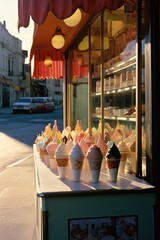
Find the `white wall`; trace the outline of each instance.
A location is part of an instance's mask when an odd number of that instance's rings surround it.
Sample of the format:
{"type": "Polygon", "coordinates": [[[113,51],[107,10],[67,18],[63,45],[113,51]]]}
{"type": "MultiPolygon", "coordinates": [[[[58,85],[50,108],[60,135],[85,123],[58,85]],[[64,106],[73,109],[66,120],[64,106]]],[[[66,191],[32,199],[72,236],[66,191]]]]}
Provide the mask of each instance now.
{"type": "MultiPolygon", "coordinates": [[[[22,78],[22,67],[24,62],[24,58],[22,52],[22,44],[21,40],[11,35],[6,28],[6,26],[5,22],[1,23],[0,21],[0,82],[4,87],[4,84],[7,84],[7,89],[10,89],[10,106],[12,106],[12,105],[15,100],[16,90],[18,90],[19,82],[22,78]],[[4,79],[6,79],[6,83],[5,81],[4,79]]],[[[3,102],[2,96],[1,96],[0,101],[0,108],[2,105],[2,100],[3,102]]],[[[0,94],[2,94],[2,92],[0,92],[0,94]]]]}

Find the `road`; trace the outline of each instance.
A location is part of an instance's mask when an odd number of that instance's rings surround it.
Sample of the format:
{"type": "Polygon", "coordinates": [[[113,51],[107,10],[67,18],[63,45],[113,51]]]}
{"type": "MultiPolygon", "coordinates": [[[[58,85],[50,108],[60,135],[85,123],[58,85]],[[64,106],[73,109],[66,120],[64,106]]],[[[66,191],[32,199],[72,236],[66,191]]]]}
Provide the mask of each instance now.
{"type": "Polygon", "coordinates": [[[0,114],[0,239],[7,240],[17,240],[21,239],[26,240],[35,240],[35,207],[34,200],[35,202],[34,172],[33,151],[32,147],[36,137],[40,132],[44,130],[45,126],[49,123],[53,124],[54,120],[57,120],[59,129],[62,130],[62,110],[55,110],[55,113],[35,114],[0,114]]]}

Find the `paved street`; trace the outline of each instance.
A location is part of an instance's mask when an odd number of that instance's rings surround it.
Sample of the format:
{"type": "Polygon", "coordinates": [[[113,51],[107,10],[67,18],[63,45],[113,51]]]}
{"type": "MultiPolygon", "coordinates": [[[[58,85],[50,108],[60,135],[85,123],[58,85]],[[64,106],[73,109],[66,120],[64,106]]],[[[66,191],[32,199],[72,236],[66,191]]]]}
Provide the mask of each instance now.
{"type": "Polygon", "coordinates": [[[7,240],[35,240],[35,197],[34,174],[33,151],[32,147],[37,134],[39,134],[44,128],[49,121],[52,125],[56,119],[62,129],[62,110],[57,110],[53,113],[45,114],[19,114],[13,115],[10,111],[10,109],[0,109],[0,239],[7,240]]]}

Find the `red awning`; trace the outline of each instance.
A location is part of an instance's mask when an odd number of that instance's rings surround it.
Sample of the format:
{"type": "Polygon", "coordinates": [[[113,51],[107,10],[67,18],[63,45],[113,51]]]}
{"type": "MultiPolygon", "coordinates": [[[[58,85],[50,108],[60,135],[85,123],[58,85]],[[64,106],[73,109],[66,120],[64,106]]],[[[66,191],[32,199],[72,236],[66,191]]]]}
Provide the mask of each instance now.
{"type": "Polygon", "coordinates": [[[38,24],[42,24],[45,20],[49,11],[51,11],[57,18],[62,19],[66,18],[73,14],[76,10],[78,8],[80,8],[85,12],[89,14],[94,14],[100,11],[104,8],[111,9],[109,10],[114,10],[122,6],[125,2],[125,0],[26,0],[18,0],[18,28],[23,27],[21,26],[26,27],[29,25],[30,16],[32,17],[33,21],[37,23],[38,24]]]}
{"type": "Polygon", "coordinates": [[[35,25],[33,40],[31,49],[30,54],[30,61],[34,64],[31,64],[32,74],[32,78],[39,78],[43,79],[48,78],[52,78],[57,79],[63,77],[64,61],[64,54],[68,48],[69,45],[77,34],[86,24],[86,23],[91,16],[81,11],[82,16],[81,23],[73,28],[69,27],[65,24],[63,20],[57,18],[53,13],[49,12],[46,18],[44,23],[40,25],[36,24],[35,25]],[[56,26],[60,26],[63,31],[65,38],[65,45],[62,49],[58,50],[57,50],[52,46],[51,42],[52,36],[54,32],[56,26]],[[52,65],[50,66],[45,66],[43,61],[47,58],[45,57],[50,57],[52,60],[52,65]]]}
{"type": "MultiPolygon", "coordinates": [[[[30,58],[31,60],[34,55],[34,67],[32,70],[33,74],[32,75],[33,78],[43,78],[41,79],[50,78],[59,78],[63,77],[63,54],[71,42],[71,41],[82,28],[87,21],[87,19],[90,15],[98,12],[105,8],[112,10],[118,9],[120,7],[126,2],[133,2],[136,0],[26,0],[18,0],[18,28],[23,27],[28,27],[31,16],[35,24],[35,29],[31,51],[30,58]],[[58,25],[63,27],[63,32],[65,36],[66,43],[64,48],[60,50],[55,50],[51,45],[51,36],[53,32],[58,25]],[[62,19],[67,18],[75,12],[78,7],[82,10],[82,19],[81,24],[76,27],[67,29],[62,19]],[[53,61],[52,65],[48,67],[44,65],[44,61],[46,56],[50,56],[53,61]]],[[[86,69],[83,70],[86,72],[86,69]]]]}
{"type": "Polygon", "coordinates": [[[46,50],[38,49],[34,51],[34,64],[32,78],[41,79],[47,79],[45,78],[52,79],[59,79],[63,77],[64,64],[63,57],[62,53],[59,51],[54,49],[48,50],[46,50]],[[44,63],[44,59],[49,56],[52,60],[52,65],[48,66],[45,66],[44,63]]]}

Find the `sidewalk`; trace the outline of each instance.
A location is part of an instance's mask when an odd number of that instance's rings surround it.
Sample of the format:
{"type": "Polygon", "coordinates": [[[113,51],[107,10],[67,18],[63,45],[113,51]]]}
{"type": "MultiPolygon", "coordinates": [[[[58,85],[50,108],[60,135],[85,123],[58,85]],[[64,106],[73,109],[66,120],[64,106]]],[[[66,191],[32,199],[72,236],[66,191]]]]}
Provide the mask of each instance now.
{"type": "Polygon", "coordinates": [[[28,240],[36,240],[36,226],[35,211],[34,174],[34,168],[31,164],[32,158],[23,163],[15,166],[6,168],[6,170],[1,172],[0,177],[1,190],[0,205],[0,213],[1,211],[0,220],[0,239],[7,240],[21,240],[19,239],[28,240]]]}
{"type": "MultiPolygon", "coordinates": [[[[34,163],[32,147],[19,141],[21,139],[20,135],[24,135],[22,130],[17,132],[16,130],[10,128],[9,134],[4,133],[0,131],[0,137],[1,141],[0,148],[0,198],[0,240],[35,240],[36,238],[36,226],[35,191],[35,186],[34,182],[35,177],[34,172],[34,163]]],[[[26,128],[31,130],[34,128],[26,128]]],[[[1,120],[2,115],[0,115],[1,120]]]]}
{"type": "Polygon", "coordinates": [[[12,114],[12,108],[10,107],[4,108],[0,107],[0,114],[12,114]]]}

